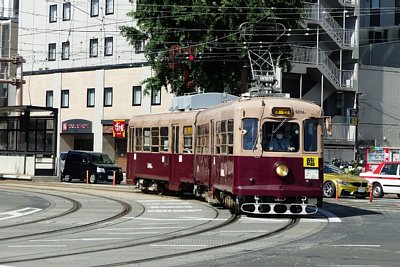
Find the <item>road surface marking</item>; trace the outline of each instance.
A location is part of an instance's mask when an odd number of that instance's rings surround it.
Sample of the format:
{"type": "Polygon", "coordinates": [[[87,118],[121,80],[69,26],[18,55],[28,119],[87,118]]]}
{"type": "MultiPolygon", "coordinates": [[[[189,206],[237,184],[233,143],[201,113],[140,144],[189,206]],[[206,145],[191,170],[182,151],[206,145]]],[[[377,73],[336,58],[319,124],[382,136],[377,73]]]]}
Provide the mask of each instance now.
{"type": "Polygon", "coordinates": [[[22,216],[31,214],[37,212],[41,211],[43,209],[34,208],[30,207],[26,207],[21,209],[0,213],[0,221],[19,217],[22,216]]]}

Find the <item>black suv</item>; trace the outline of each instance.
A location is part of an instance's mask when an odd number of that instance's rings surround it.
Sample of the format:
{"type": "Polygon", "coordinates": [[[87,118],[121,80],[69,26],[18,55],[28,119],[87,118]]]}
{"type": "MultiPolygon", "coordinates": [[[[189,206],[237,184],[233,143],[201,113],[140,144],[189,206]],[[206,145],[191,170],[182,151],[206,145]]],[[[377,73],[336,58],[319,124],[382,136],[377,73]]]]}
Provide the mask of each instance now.
{"type": "Polygon", "coordinates": [[[121,167],[117,165],[111,160],[107,154],[97,152],[85,151],[69,151],[66,156],[64,167],[61,176],[61,180],[66,182],[70,182],[74,179],[78,179],[81,181],[86,181],[87,171],[88,173],[89,181],[92,185],[98,181],[104,181],[113,182],[114,171],[115,172],[116,182],[118,185],[123,179],[123,175],[121,167]]]}

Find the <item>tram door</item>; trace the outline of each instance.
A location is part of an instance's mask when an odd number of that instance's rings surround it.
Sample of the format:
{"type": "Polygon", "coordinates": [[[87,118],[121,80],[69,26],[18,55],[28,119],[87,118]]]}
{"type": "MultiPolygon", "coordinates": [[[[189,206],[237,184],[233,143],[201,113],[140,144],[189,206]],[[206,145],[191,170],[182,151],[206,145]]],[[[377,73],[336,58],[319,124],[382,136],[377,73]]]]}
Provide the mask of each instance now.
{"type": "Polygon", "coordinates": [[[170,167],[169,180],[169,189],[171,190],[175,190],[175,191],[179,190],[179,178],[176,174],[179,162],[179,156],[180,158],[179,151],[179,137],[180,129],[179,125],[173,125],[171,126],[172,130],[172,137],[171,152],[172,152],[169,159],[167,159],[169,163],[170,167]]]}

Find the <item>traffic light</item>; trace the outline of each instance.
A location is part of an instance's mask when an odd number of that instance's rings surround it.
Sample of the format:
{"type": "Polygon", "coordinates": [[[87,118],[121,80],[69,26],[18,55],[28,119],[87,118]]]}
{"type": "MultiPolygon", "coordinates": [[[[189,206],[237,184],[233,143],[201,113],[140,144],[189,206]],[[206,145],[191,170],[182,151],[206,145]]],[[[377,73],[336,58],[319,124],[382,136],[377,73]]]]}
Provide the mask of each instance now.
{"type": "Polygon", "coordinates": [[[188,59],[190,62],[194,62],[196,59],[195,55],[194,54],[190,54],[188,55],[188,59]]]}

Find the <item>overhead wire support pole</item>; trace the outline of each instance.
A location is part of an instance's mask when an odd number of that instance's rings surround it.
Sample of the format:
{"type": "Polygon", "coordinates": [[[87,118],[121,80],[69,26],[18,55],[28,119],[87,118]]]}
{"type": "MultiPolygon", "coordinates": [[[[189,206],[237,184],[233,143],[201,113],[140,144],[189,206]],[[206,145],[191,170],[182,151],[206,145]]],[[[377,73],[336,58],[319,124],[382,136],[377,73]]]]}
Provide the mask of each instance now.
{"type": "Polygon", "coordinates": [[[23,63],[26,63],[25,59],[21,56],[18,55],[13,57],[7,58],[0,58],[0,63],[9,63],[14,64],[16,65],[16,69],[15,73],[11,74],[10,71],[10,67],[8,66],[7,68],[6,79],[0,79],[0,83],[5,83],[10,84],[16,86],[17,96],[17,106],[18,106],[22,105],[23,99],[22,88],[23,90],[23,84],[25,84],[25,80],[23,78],[23,63]],[[18,73],[18,68],[20,69],[19,72],[19,76],[18,73]]]}

